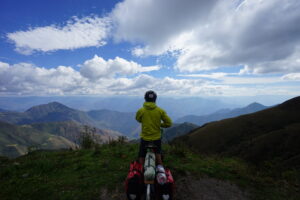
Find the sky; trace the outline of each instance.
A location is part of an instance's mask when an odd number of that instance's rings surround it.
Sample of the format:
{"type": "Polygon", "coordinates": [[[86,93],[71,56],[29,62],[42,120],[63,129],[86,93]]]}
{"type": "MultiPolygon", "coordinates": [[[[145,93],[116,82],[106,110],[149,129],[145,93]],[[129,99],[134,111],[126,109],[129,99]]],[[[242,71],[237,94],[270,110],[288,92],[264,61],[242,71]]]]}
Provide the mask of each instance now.
{"type": "Polygon", "coordinates": [[[164,96],[221,96],[225,97],[244,96],[299,96],[300,86],[300,0],[294,0],[167,0],[60,0],[0,0],[0,96],[98,95],[102,96],[127,95],[140,95],[151,89],[164,96]]]}

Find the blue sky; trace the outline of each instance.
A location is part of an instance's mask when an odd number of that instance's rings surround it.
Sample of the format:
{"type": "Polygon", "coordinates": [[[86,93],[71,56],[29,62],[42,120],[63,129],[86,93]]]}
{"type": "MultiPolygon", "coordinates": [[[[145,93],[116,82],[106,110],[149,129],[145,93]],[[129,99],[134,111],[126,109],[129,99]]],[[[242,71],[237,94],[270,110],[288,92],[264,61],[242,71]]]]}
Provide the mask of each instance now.
{"type": "Polygon", "coordinates": [[[143,1],[135,0],[116,1],[112,0],[29,0],[25,1],[9,0],[1,0],[0,17],[0,96],[54,95],[140,95],[151,88],[164,96],[222,96],[226,97],[241,96],[298,96],[300,89],[300,12],[300,2],[296,0],[257,0],[249,1],[235,0],[231,1],[213,0],[209,1],[199,0],[147,0],[143,1]]]}
{"type": "Polygon", "coordinates": [[[29,55],[24,55],[15,51],[15,46],[12,41],[8,41],[7,34],[18,31],[25,31],[32,28],[43,27],[51,25],[56,25],[62,27],[73,17],[77,17],[82,18],[93,15],[103,16],[110,12],[118,1],[112,0],[90,0],[86,1],[70,0],[48,0],[44,1],[36,0],[23,1],[15,0],[4,0],[1,7],[0,19],[1,21],[1,58],[14,63],[23,62],[29,62],[48,68],[55,67],[59,65],[70,65],[75,66],[82,61],[92,57],[96,54],[100,54],[107,59],[109,58],[113,58],[117,55],[122,57],[126,55],[132,55],[127,50],[125,44],[118,45],[114,45],[110,43],[100,48],[92,47],[73,49],[75,50],[66,50],[54,51],[49,53],[45,52],[39,52],[29,55]]]}

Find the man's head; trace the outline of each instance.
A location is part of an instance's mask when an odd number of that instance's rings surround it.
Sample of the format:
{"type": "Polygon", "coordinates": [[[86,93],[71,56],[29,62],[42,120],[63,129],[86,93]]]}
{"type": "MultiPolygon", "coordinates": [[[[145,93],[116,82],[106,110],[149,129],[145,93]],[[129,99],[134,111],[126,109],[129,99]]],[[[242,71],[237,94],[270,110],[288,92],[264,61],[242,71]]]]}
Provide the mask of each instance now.
{"type": "Polygon", "coordinates": [[[146,92],[144,98],[146,102],[156,102],[157,95],[154,91],[150,90],[146,92]]]}

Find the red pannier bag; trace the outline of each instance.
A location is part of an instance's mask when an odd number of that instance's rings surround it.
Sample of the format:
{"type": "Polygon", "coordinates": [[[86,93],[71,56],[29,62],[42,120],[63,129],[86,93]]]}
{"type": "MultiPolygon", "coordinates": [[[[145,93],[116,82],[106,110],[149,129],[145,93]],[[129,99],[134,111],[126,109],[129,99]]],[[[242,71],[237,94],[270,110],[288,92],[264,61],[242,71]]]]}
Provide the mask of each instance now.
{"type": "Polygon", "coordinates": [[[170,169],[165,168],[165,172],[167,179],[167,180],[165,184],[161,185],[157,183],[156,184],[156,189],[157,199],[160,200],[173,200],[175,191],[175,183],[172,175],[170,169]]]}
{"type": "Polygon", "coordinates": [[[130,163],[130,167],[129,172],[125,181],[125,186],[127,198],[129,200],[140,200],[143,192],[143,166],[138,161],[134,161],[130,163]]]}

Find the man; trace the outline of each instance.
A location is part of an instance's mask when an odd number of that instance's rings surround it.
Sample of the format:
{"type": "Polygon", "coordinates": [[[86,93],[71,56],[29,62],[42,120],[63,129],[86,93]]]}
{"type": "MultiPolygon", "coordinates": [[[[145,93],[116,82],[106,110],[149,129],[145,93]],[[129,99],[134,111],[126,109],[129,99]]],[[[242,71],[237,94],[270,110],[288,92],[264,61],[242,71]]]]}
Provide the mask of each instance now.
{"type": "Polygon", "coordinates": [[[142,124],[142,131],[140,135],[141,139],[139,151],[139,162],[144,165],[146,153],[146,147],[149,142],[153,142],[157,147],[156,154],[156,162],[158,167],[162,167],[161,148],[161,128],[167,128],[171,126],[172,122],[170,118],[165,111],[156,105],[156,100],[157,96],[154,91],[151,90],[146,92],[144,97],[145,101],[142,108],[139,109],[136,114],[136,120],[142,124]]]}

